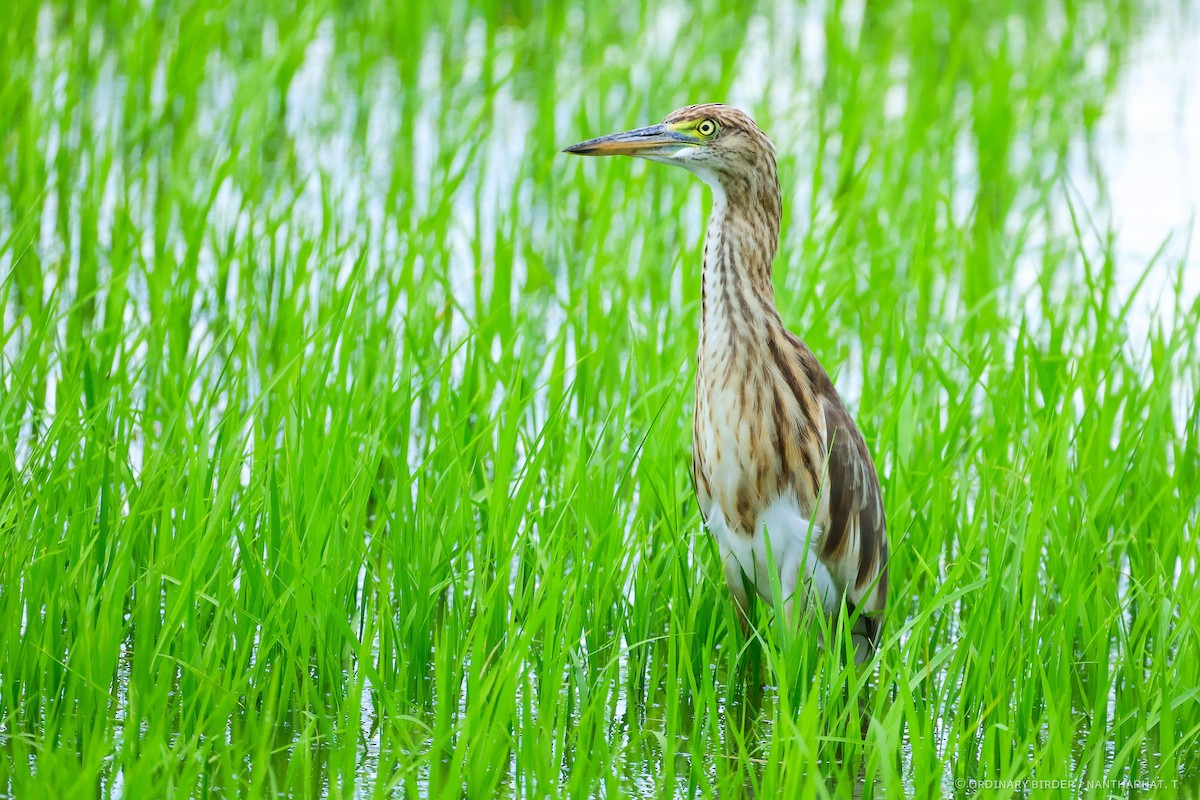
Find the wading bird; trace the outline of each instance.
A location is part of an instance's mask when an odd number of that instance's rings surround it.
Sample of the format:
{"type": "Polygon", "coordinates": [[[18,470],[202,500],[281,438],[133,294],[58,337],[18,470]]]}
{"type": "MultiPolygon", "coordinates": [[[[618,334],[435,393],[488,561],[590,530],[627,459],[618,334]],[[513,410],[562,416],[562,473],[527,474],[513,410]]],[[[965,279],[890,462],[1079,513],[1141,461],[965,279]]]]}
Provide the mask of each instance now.
{"type": "Polygon", "coordinates": [[[784,327],[775,303],[771,267],[778,247],[782,205],[773,145],[745,112],[718,103],[679,108],[660,124],[588,140],[567,148],[563,152],[588,156],[627,155],[682,167],[699,176],[713,192],[713,206],[705,238],[692,465],[696,492],[707,526],[718,542],[726,580],[744,631],[750,624],[755,594],[772,602],[769,548],[788,620],[798,602],[803,609],[816,603],[833,617],[842,607],[859,612],[852,631],[858,663],[864,661],[878,644],[887,590],[887,547],[884,512],[876,471],[862,436],[828,376],[806,344],[784,327]]]}

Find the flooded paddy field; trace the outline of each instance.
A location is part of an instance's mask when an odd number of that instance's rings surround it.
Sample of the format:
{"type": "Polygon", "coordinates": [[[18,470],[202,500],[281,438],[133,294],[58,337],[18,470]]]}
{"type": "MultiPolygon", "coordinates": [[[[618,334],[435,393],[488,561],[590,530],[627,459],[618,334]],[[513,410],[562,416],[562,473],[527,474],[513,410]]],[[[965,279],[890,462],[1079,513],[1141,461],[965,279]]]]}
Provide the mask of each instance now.
{"type": "Polygon", "coordinates": [[[647,797],[1042,796],[1200,795],[1200,248],[1192,229],[1200,193],[1200,16],[1185,3],[1086,2],[565,3],[13,1],[0,39],[0,797],[647,797]],[[714,99],[745,107],[777,147],[786,216],[773,280],[782,318],[814,349],[857,419],[878,465],[891,538],[891,588],[881,651],[861,670],[763,606],[750,639],[739,630],[715,546],[702,527],[689,472],[702,249],[710,193],[687,174],[643,163],[571,159],[560,148],[593,135],[655,122],[682,104],[714,99]]]}

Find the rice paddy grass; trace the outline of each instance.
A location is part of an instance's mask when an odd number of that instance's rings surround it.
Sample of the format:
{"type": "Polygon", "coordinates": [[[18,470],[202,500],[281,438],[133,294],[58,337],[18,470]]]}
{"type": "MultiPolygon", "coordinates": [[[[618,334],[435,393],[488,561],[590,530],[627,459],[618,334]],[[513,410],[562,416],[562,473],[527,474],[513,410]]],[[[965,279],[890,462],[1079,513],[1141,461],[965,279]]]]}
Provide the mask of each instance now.
{"type": "Polygon", "coordinates": [[[13,0],[0,36],[0,797],[543,797],[1196,796],[1200,785],[1200,312],[1177,236],[1150,259],[1124,256],[1102,197],[1082,193],[1068,165],[1082,156],[1104,188],[1093,136],[1143,30],[1179,9],[1114,0],[1039,3],[903,0],[804,7],[787,2],[382,2],[13,0]],[[862,670],[761,607],[753,637],[741,635],[692,493],[689,456],[705,189],[683,172],[630,161],[570,159],[559,148],[585,137],[656,121],[681,104],[724,99],[747,108],[779,148],[786,217],[775,279],[781,312],[832,373],[877,459],[890,524],[892,589],[882,651],[862,670]]]}

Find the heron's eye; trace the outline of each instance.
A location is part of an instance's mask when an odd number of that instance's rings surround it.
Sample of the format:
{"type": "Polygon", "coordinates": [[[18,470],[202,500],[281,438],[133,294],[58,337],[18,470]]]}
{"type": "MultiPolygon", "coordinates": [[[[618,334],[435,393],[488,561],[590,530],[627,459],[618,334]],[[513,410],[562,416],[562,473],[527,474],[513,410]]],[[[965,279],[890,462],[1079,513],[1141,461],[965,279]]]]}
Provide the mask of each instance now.
{"type": "Polygon", "coordinates": [[[718,130],[718,126],[716,122],[710,119],[704,119],[697,125],[696,130],[701,136],[710,137],[714,135],[718,130]]]}

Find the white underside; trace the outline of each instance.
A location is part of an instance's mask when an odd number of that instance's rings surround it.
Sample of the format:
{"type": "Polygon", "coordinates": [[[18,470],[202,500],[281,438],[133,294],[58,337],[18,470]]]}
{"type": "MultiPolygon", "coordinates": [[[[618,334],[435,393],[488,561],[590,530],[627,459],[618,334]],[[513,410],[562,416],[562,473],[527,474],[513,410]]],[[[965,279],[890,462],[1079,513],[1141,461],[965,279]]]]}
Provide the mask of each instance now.
{"type": "MultiPolygon", "coordinates": [[[[851,601],[860,601],[859,593],[851,588],[851,575],[837,575],[816,556],[821,540],[821,529],[807,520],[792,499],[780,498],[761,514],[754,537],[734,533],[726,524],[724,511],[714,503],[708,512],[708,527],[716,538],[725,564],[725,579],[736,597],[744,587],[774,605],[771,562],[767,557],[768,542],[778,577],[782,608],[787,619],[796,620],[797,602],[801,611],[819,607],[830,617],[839,612],[843,594],[851,601]]],[[[871,655],[870,641],[857,626],[852,634],[854,646],[854,663],[864,663],[871,655]]]]}
{"type": "MultiPolygon", "coordinates": [[[[801,611],[818,608],[831,617],[836,613],[852,580],[850,575],[836,574],[816,556],[822,533],[820,527],[808,521],[791,498],[780,497],[760,516],[755,535],[750,537],[729,530],[723,510],[714,502],[707,516],[708,527],[718,542],[727,581],[736,596],[743,585],[769,603],[774,604],[771,562],[775,565],[783,612],[788,619],[795,620],[794,612],[798,603],[801,611]]],[[[856,663],[862,663],[869,657],[870,647],[866,637],[856,628],[853,634],[856,663]]],[[[849,595],[860,594],[850,590],[849,595]]]]}
{"type": "Polygon", "coordinates": [[[817,556],[822,530],[803,516],[795,502],[788,498],[780,497],[760,515],[755,535],[751,537],[729,530],[723,510],[715,503],[711,506],[708,521],[709,528],[716,538],[729,576],[729,570],[736,565],[747,580],[749,586],[765,601],[773,602],[771,561],[768,557],[769,546],[782,596],[781,601],[790,608],[803,584],[812,593],[804,598],[806,606],[809,597],[828,613],[833,613],[838,607],[841,591],[830,571],[817,556]]]}

